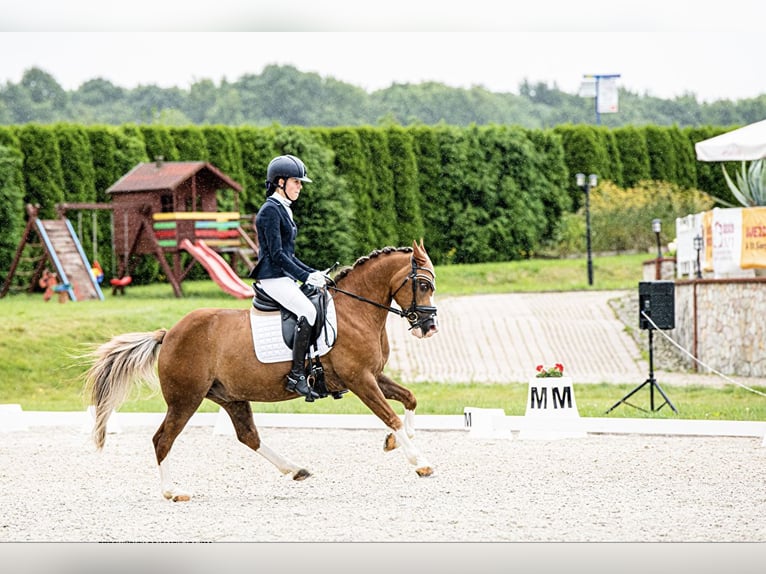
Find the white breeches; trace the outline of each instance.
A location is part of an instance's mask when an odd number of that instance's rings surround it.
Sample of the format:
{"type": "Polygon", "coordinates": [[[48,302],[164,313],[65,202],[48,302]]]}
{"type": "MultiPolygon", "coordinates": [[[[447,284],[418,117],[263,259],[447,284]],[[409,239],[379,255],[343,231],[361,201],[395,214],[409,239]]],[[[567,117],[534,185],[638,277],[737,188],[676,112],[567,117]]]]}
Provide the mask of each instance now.
{"type": "Polygon", "coordinates": [[[258,282],[262,288],[267,294],[286,308],[297,315],[298,318],[305,316],[309,323],[313,326],[316,320],[316,310],[314,306],[303,293],[297,283],[289,277],[281,277],[277,278],[262,279],[258,282]]]}

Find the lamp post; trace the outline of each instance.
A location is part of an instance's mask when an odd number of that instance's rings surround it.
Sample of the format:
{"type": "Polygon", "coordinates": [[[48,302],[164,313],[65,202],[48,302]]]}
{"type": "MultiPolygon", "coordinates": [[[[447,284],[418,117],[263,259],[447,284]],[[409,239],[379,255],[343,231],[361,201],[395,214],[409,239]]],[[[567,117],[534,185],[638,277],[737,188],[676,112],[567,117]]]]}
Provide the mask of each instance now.
{"type": "Polygon", "coordinates": [[[700,254],[703,247],[703,239],[701,235],[697,234],[693,239],[693,244],[696,251],[696,278],[702,278],[701,265],[700,254]]]}
{"type": "Polygon", "coordinates": [[[593,286],[593,267],[592,260],[591,237],[590,211],[589,202],[589,197],[591,188],[595,188],[597,184],[597,174],[591,174],[586,178],[585,174],[581,173],[576,173],[576,185],[584,190],[585,194],[586,228],[587,269],[588,277],[588,282],[589,286],[593,286]]]}
{"type": "Polygon", "coordinates": [[[661,279],[661,263],[662,255],[660,235],[661,231],[661,219],[652,219],[652,229],[656,236],[657,248],[656,275],[656,279],[659,280],[661,279]]]}

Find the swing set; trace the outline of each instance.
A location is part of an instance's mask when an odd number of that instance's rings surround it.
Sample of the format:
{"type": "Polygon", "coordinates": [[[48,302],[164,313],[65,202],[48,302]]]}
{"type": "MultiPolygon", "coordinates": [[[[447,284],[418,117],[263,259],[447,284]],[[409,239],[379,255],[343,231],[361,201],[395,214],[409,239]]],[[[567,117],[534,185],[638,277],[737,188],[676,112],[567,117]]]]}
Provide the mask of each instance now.
{"type": "MultiPolygon", "coordinates": [[[[98,220],[97,215],[99,210],[109,211],[111,240],[111,278],[109,282],[112,287],[112,294],[125,294],[125,287],[132,283],[132,277],[127,274],[116,276],[116,269],[118,258],[116,240],[114,233],[114,206],[110,203],[65,203],[57,205],[57,212],[60,218],[64,219],[68,210],[77,210],[77,225],[78,235],[81,241],[83,237],[83,210],[91,211],[91,245],[93,257],[91,271],[100,285],[104,278],[104,273],[98,261],[98,220]]],[[[123,227],[126,231],[123,239],[122,260],[119,268],[126,274],[128,267],[127,259],[129,255],[127,231],[127,223],[123,227]]],[[[127,213],[123,213],[124,217],[127,221],[127,213]]]]}

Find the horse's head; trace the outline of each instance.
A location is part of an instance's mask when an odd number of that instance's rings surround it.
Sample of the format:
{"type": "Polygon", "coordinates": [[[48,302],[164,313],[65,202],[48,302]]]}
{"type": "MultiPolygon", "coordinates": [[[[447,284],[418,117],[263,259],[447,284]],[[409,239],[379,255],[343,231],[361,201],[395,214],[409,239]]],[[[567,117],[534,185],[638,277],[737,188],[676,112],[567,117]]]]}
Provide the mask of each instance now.
{"type": "Polygon", "coordinates": [[[413,253],[410,261],[411,265],[398,274],[394,280],[400,283],[393,293],[394,299],[403,311],[405,317],[411,325],[411,333],[418,338],[427,338],[438,332],[437,310],[433,302],[433,297],[435,289],[435,274],[433,266],[421,239],[420,245],[413,240],[413,253]]]}

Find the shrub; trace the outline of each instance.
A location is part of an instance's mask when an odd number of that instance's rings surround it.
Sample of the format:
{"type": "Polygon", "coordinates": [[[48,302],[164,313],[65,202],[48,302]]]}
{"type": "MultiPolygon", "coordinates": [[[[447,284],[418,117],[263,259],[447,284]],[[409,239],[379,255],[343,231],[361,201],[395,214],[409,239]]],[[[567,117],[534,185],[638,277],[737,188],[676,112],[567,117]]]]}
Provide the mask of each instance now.
{"type": "MultiPolygon", "coordinates": [[[[590,205],[592,250],[598,252],[650,251],[655,244],[655,237],[651,230],[651,219],[660,218],[666,243],[674,236],[676,218],[711,209],[715,202],[714,198],[698,190],[681,189],[678,185],[656,181],[642,181],[636,187],[623,189],[606,180],[590,192],[590,205]]],[[[586,252],[586,238],[585,211],[583,206],[576,214],[565,214],[557,228],[556,241],[552,249],[553,255],[562,256],[586,252]]]]}

